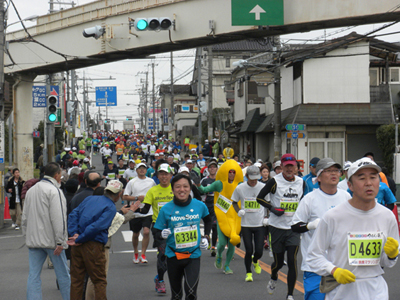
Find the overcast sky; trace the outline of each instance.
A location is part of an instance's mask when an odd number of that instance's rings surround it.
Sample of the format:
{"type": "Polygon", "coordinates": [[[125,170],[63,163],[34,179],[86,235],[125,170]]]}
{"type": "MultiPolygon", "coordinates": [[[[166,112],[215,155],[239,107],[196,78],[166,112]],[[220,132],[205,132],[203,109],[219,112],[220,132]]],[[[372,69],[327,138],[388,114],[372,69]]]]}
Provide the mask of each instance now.
{"type": "MultiPolygon", "coordinates": [[[[111,63],[95,67],[80,69],[77,72],[79,77],[83,79],[83,71],[88,78],[105,78],[111,76],[117,79],[112,81],[89,81],[89,85],[93,87],[92,92],[95,86],[117,86],[118,90],[118,106],[109,108],[109,117],[121,121],[118,128],[122,128],[122,120],[128,115],[132,115],[137,118],[137,106],[139,99],[136,89],[140,86],[140,79],[145,77],[137,74],[141,72],[151,71],[148,65],[153,62],[150,60],[131,60],[121,62],[111,63]],[[135,104],[126,108],[127,103],[135,104]]],[[[378,28],[383,24],[375,24],[364,26],[350,27],[338,30],[338,29],[321,30],[302,34],[293,34],[280,37],[283,42],[303,43],[311,39],[323,40],[325,35],[329,39],[348,34],[353,31],[363,34],[378,28]]],[[[175,78],[188,74],[176,83],[180,84],[188,84],[192,78],[192,71],[193,68],[195,49],[190,49],[174,53],[174,76],[175,78]]],[[[28,18],[33,15],[43,15],[48,13],[49,9],[49,0],[13,0],[22,19],[28,18]]],[[[170,74],[169,59],[170,53],[167,53],[158,55],[154,62],[158,65],[155,68],[155,79],[156,85],[169,83],[170,74]]],[[[400,25],[395,25],[379,32],[378,34],[386,34],[377,38],[390,42],[400,42],[400,36],[396,31],[400,31],[400,25]]],[[[8,12],[8,24],[19,21],[18,19],[12,6],[11,6],[8,12]]],[[[93,1],[87,0],[75,0],[75,5],[80,5],[88,3],[93,1]]],[[[54,3],[54,9],[67,8],[72,6],[65,5],[61,5],[54,3]]],[[[20,24],[15,24],[6,29],[13,31],[20,28],[20,24]]],[[[90,100],[95,100],[95,93],[90,93],[90,100]]],[[[31,26],[36,23],[25,21],[26,26],[31,26]]],[[[90,111],[95,111],[97,107],[93,107],[90,111]]],[[[61,0],[58,2],[68,2],[68,0],[61,0]]]]}

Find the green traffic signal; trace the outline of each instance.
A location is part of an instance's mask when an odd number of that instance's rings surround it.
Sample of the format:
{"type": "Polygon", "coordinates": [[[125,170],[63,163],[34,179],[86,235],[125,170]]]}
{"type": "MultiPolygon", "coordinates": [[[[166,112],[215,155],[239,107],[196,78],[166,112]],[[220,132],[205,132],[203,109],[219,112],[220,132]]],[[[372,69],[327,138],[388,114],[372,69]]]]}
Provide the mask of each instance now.
{"type": "Polygon", "coordinates": [[[48,116],[48,120],[51,122],[55,122],[57,120],[57,116],[54,114],[49,114],[48,116]]]}
{"type": "Polygon", "coordinates": [[[146,30],[148,26],[148,23],[146,19],[141,19],[139,20],[138,20],[136,24],[136,28],[141,31],[146,30]]]}

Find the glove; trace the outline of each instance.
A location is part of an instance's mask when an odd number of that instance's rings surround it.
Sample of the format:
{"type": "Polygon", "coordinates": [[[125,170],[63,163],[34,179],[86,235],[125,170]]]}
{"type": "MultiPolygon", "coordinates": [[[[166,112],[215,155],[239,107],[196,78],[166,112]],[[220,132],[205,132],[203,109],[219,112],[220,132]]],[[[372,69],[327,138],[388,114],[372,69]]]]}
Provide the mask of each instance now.
{"type": "Polygon", "coordinates": [[[203,250],[207,250],[209,245],[208,239],[205,237],[204,236],[201,240],[200,249],[203,250]]]}
{"type": "Polygon", "coordinates": [[[308,223],[306,227],[307,227],[308,230],[312,230],[316,229],[320,221],[320,218],[319,218],[315,219],[315,220],[308,223]]]}
{"type": "Polygon", "coordinates": [[[398,250],[399,245],[398,241],[391,237],[388,237],[386,242],[384,246],[384,250],[387,255],[390,259],[394,259],[399,253],[399,248],[398,250]]]}
{"type": "Polygon", "coordinates": [[[167,229],[163,229],[161,235],[163,239],[167,239],[170,234],[171,234],[171,231],[168,227],[167,229]]]}
{"type": "Polygon", "coordinates": [[[285,210],[284,208],[278,207],[271,207],[270,211],[276,215],[278,216],[282,216],[284,214],[285,210]]]}
{"type": "Polygon", "coordinates": [[[269,225],[269,219],[268,218],[264,218],[263,221],[263,226],[265,227],[269,225]]]}
{"type": "Polygon", "coordinates": [[[238,211],[238,215],[239,217],[243,217],[246,213],[244,209],[243,211],[242,209],[238,211]]]}
{"type": "Polygon", "coordinates": [[[356,276],[350,271],[346,269],[338,268],[337,268],[333,274],[333,276],[339,284],[346,284],[350,283],[355,282],[356,276]]]}

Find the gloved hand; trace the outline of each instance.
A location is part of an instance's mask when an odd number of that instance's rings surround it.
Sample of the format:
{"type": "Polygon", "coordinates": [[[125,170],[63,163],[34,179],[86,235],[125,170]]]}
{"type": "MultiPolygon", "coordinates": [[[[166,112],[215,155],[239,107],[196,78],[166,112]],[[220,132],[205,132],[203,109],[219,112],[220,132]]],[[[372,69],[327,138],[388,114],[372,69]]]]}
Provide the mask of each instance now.
{"type": "Polygon", "coordinates": [[[207,250],[209,245],[209,242],[207,238],[205,237],[204,236],[201,240],[200,249],[203,250],[207,250]]]}
{"type": "Polygon", "coordinates": [[[276,215],[278,216],[282,216],[284,214],[285,210],[284,208],[278,207],[271,207],[270,211],[276,215]]]}
{"type": "Polygon", "coordinates": [[[246,213],[245,210],[242,209],[238,211],[238,215],[239,217],[243,217],[246,213]]]}
{"type": "Polygon", "coordinates": [[[391,237],[388,237],[386,242],[384,246],[384,250],[388,257],[392,259],[396,258],[396,257],[399,253],[399,244],[397,240],[391,237]]]}
{"type": "Polygon", "coordinates": [[[320,221],[320,218],[319,218],[315,219],[315,220],[308,223],[306,227],[307,227],[308,230],[312,230],[316,229],[320,221]]]}
{"type": "Polygon", "coordinates": [[[264,218],[263,221],[263,226],[265,227],[269,225],[269,219],[268,218],[264,218]]]}
{"type": "Polygon", "coordinates": [[[356,276],[350,271],[346,269],[338,268],[334,271],[333,276],[339,284],[346,284],[350,283],[355,282],[356,276]]]}
{"type": "Polygon", "coordinates": [[[167,229],[163,229],[161,235],[163,239],[167,239],[170,234],[171,234],[171,231],[168,227],[167,229]]]}

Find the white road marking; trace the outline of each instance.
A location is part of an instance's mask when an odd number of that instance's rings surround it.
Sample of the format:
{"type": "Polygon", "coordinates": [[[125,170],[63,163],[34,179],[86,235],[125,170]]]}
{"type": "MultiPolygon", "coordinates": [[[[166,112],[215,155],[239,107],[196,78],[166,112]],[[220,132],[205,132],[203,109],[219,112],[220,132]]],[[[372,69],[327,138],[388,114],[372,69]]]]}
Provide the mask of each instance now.
{"type": "MultiPolygon", "coordinates": [[[[121,231],[122,234],[125,242],[132,242],[132,236],[133,232],[129,230],[130,231],[121,231]]],[[[139,241],[142,241],[143,237],[141,233],[140,233],[139,237],[139,241]]]]}

